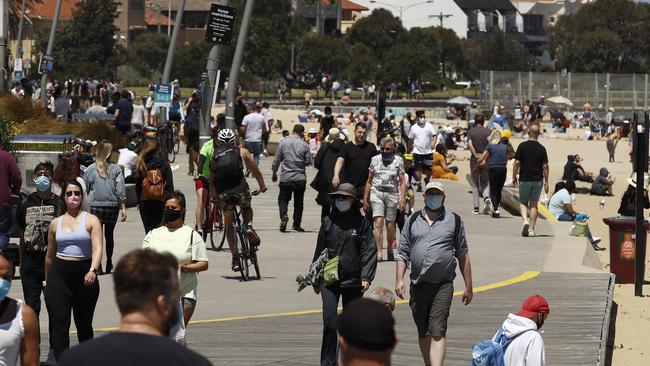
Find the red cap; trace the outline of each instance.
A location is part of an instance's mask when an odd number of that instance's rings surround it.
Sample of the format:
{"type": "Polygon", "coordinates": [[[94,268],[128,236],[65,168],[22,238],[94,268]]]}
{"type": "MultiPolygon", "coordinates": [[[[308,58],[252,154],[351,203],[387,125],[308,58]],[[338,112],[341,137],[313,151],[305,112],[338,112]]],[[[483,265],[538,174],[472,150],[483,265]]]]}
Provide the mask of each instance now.
{"type": "Polygon", "coordinates": [[[526,299],[523,304],[517,315],[529,318],[535,315],[540,313],[549,314],[550,310],[547,300],[543,297],[539,295],[533,295],[526,299]]]}

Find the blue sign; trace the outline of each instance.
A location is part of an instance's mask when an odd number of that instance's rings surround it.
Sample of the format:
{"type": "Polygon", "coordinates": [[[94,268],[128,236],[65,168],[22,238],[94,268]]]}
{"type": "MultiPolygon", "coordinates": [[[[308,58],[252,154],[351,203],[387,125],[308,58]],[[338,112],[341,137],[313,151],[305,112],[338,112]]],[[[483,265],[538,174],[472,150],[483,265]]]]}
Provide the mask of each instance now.
{"type": "Polygon", "coordinates": [[[173,92],[173,88],[171,84],[157,84],[156,87],[154,101],[154,105],[162,107],[169,107],[171,103],[173,92]]]}

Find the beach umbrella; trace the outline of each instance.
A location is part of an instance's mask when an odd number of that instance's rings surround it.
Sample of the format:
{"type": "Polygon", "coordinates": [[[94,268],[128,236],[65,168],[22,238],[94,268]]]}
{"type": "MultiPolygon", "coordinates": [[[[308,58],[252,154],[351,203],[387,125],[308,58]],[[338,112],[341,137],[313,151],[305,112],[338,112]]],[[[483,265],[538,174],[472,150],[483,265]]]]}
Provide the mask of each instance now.
{"type": "Polygon", "coordinates": [[[473,103],[472,102],[469,98],[462,96],[457,96],[447,101],[447,104],[454,105],[470,105],[473,103]]]}
{"type": "Polygon", "coordinates": [[[557,104],[559,104],[573,107],[573,103],[567,98],[562,96],[553,96],[555,97],[548,98],[547,101],[550,102],[557,104]]]}

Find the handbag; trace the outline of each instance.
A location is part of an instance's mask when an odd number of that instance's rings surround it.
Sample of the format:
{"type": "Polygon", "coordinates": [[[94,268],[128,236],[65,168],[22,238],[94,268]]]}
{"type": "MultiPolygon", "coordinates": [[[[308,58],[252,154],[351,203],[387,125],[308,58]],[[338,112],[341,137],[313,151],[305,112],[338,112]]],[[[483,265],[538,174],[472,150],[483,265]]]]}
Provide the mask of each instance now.
{"type": "Polygon", "coordinates": [[[572,236],[583,237],[587,235],[588,229],[588,225],[586,221],[579,220],[575,220],[570,230],[569,235],[572,236]]]}
{"type": "Polygon", "coordinates": [[[345,239],[339,246],[337,250],[336,256],[329,259],[326,263],[323,269],[323,279],[326,286],[329,286],[339,282],[339,272],[340,254],[345,244],[345,239]]]}

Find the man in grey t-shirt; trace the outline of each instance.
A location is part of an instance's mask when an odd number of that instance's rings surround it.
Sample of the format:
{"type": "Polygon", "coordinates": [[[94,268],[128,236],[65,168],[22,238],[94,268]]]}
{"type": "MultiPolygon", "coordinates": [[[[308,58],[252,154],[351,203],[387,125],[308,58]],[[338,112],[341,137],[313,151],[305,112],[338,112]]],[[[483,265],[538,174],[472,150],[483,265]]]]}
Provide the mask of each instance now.
{"type": "Polygon", "coordinates": [[[425,188],[425,208],[414,215],[402,232],[398,249],[396,285],[396,294],[402,299],[405,293],[404,275],[409,262],[411,266],[410,304],[418,332],[420,349],[423,356],[425,365],[443,366],[446,345],[447,321],[454,291],[453,283],[457,261],[466,285],[461,301],[467,306],[472,300],[473,294],[471,268],[464,228],[460,217],[444,208],[444,186],[438,182],[429,182],[425,188]]]}
{"type": "Polygon", "coordinates": [[[489,129],[484,127],[484,117],[480,114],[476,116],[474,126],[467,133],[469,143],[468,145],[469,149],[472,154],[470,159],[471,185],[473,196],[474,214],[479,214],[479,195],[482,195],[484,202],[484,213],[489,214],[492,210],[492,205],[489,194],[488,165],[481,167],[477,166],[480,158],[488,144],[488,139],[491,133],[489,129]]]}

